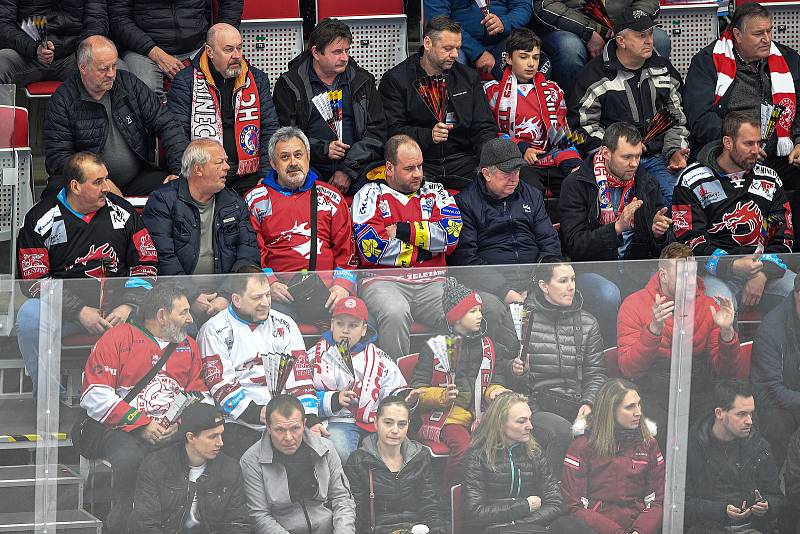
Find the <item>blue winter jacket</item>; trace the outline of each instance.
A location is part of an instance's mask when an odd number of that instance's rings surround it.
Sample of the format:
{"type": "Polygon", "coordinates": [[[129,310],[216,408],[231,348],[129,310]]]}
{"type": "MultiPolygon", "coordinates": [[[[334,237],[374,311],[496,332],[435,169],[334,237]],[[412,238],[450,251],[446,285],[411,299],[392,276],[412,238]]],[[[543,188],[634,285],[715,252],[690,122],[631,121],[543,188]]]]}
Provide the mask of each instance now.
{"type": "Polygon", "coordinates": [[[449,265],[502,265],[510,267],[472,269],[474,276],[469,276],[470,287],[495,294],[502,300],[508,290],[525,291],[531,276],[530,267],[520,268],[516,266],[536,263],[545,256],[561,256],[561,245],[557,234],[546,211],[543,196],[537,189],[521,181],[513,194],[502,200],[497,199],[488,192],[483,177],[479,176],[473,183],[454,198],[461,212],[463,224],[458,246],[448,259],[449,265]]]}

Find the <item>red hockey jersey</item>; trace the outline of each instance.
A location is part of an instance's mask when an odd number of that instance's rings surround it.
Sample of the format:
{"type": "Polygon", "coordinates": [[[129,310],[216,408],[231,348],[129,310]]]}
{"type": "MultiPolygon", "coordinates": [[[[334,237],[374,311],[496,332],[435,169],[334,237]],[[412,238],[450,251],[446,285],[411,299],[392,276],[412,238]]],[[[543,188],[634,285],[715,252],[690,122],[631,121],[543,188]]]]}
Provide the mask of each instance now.
{"type": "MultiPolygon", "coordinates": [[[[272,170],[261,183],[247,193],[245,197],[250,214],[251,223],[255,229],[260,250],[262,267],[274,273],[298,272],[309,268],[311,246],[310,205],[312,184],[316,182],[317,196],[317,271],[336,271],[331,275],[320,275],[327,285],[337,284],[354,293],[355,275],[351,272],[356,266],[351,220],[347,205],[340,193],[323,182],[315,181],[316,176],[311,171],[305,185],[296,191],[288,191],[275,182],[275,174],[272,170]]],[[[272,276],[271,282],[277,280],[272,276]]]]}
{"type": "MultiPolygon", "coordinates": [[[[420,267],[411,271],[393,269],[384,276],[408,282],[426,282],[436,279],[441,280],[444,274],[445,256],[455,250],[462,227],[462,221],[460,211],[453,197],[440,183],[424,182],[416,193],[407,195],[393,189],[382,180],[370,183],[360,189],[353,199],[352,210],[353,226],[358,252],[365,268],[420,267]],[[389,238],[385,227],[397,224],[396,238],[389,238]]],[[[363,285],[376,278],[366,278],[363,285]]]]}
{"type": "Polygon", "coordinates": [[[202,377],[202,363],[197,345],[190,336],[177,346],[162,368],[130,404],[124,403],[124,398],[135,384],[157,363],[168,343],[157,339],[137,325],[125,323],[110,328],[95,344],[85,366],[82,392],[80,404],[92,418],[110,427],[119,428],[128,432],[147,424],[152,420],[162,420],[179,392],[208,392],[202,377]]]}

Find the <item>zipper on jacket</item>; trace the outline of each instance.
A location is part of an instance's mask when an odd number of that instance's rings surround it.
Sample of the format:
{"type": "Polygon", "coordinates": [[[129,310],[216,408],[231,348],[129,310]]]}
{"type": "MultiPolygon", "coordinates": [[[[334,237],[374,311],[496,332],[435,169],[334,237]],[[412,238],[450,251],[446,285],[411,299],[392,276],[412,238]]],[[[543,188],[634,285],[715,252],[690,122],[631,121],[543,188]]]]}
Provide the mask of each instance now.
{"type": "MultiPolygon", "coordinates": [[[[554,336],[556,344],[558,363],[559,377],[563,376],[562,352],[558,332],[558,318],[556,318],[554,322],[554,327],[553,325],[554,332],[554,336]]],[[[576,355],[577,358],[577,352],[576,355]]]]}
{"type": "Polygon", "coordinates": [[[306,508],[305,502],[305,498],[300,499],[300,504],[306,521],[308,532],[308,534],[313,534],[312,525],[311,521],[306,508]]]}
{"type": "Polygon", "coordinates": [[[516,235],[514,231],[513,218],[511,214],[508,209],[507,202],[508,201],[504,200],[503,205],[504,212],[508,218],[510,234],[513,246],[514,253],[515,257],[515,263],[519,265],[519,256],[516,235]]]}

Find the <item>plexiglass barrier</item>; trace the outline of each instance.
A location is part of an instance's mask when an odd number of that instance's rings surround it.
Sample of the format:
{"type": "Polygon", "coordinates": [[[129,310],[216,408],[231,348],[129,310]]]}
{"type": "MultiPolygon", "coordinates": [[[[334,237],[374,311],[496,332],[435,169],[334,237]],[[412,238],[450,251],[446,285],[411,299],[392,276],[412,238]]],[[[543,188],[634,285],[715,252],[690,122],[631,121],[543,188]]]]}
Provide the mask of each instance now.
{"type": "MultiPolygon", "coordinates": [[[[426,524],[431,532],[589,532],[715,532],[713,525],[739,532],[793,528],[796,478],[794,429],[755,424],[785,405],[797,371],[783,372],[799,355],[787,352],[798,317],[793,298],[793,272],[771,269],[758,299],[758,283],[713,277],[709,258],[591,264],[587,263],[277,274],[254,272],[214,276],[122,277],[121,258],[98,255],[86,260],[92,279],[17,281],[24,300],[16,312],[17,340],[35,391],[0,400],[5,446],[35,449],[35,486],[4,491],[42,532],[54,532],[69,518],[100,519],[106,532],[201,528],[231,532],[265,532],[275,523],[293,532],[344,524],[344,532],[379,530],[409,532],[414,525],[426,524]],[[306,434],[292,434],[292,409],[267,414],[264,408],[279,393],[296,397],[305,414],[306,434]],[[81,499],[64,499],[66,473],[79,474],[81,499]],[[403,402],[378,413],[379,402],[392,395],[403,402]],[[155,366],[161,369],[146,383],[140,382],[155,366]],[[772,307],[770,329],[760,323],[772,307]],[[213,406],[210,424],[201,404],[213,406]]],[[[790,268],[795,258],[785,257],[774,265],[790,268]]]]}

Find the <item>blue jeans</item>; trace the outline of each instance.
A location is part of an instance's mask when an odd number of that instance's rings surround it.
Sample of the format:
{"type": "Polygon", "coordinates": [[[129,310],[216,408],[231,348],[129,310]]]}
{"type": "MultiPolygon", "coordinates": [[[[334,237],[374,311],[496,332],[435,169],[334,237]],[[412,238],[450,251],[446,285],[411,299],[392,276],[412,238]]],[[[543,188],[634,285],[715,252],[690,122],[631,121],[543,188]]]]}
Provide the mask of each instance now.
{"type": "MultiPolygon", "coordinates": [[[[572,92],[578,75],[590,58],[585,44],[579,36],[571,32],[560,30],[543,33],[543,48],[549,57],[553,67],[552,77],[567,94],[572,92]]],[[[654,33],[654,48],[661,57],[669,58],[671,51],[671,43],[668,34],[660,28],[656,27],[654,33]]]]}
{"type": "Polygon", "coordinates": [[[658,182],[665,206],[671,207],[673,190],[677,182],[678,174],[674,174],[669,171],[667,167],[667,162],[663,155],[658,154],[654,155],[641,156],[640,166],[647,170],[658,182]]]}
{"type": "Polygon", "coordinates": [[[576,286],[580,291],[583,298],[583,308],[598,319],[604,346],[608,347],[616,345],[616,320],[621,302],[621,293],[618,285],[605,277],[595,273],[581,273],[576,276],[576,286]]]}
{"type": "MultiPolygon", "coordinates": [[[[794,281],[796,274],[788,269],[783,277],[769,280],[766,284],[760,301],[757,307],[761,312],[766,313],[770,311],[788,296],[793,290],[794,281]]],[[[706,274],[702,276],[705,286],[705,294],[712,297],[721,296],[732,300],[734,307],[738,309],[738,300],[746,282],[744,278],[736,278],[724,281],[716,276],[706,274]]]]}
{"type": "MultiPolygon", "coordinates": [[[[505,64],[502,58],[502,55],[505,50],[507,38],[496,44],[487,46],[486,50],[495,58],[495,64],[491,75],[497,80],[501,79],[505,64]]],[[[457,60],[458,62],[466,65],[470,65],[464,52],[463,49],[459,49],[459,55],[457,60]]]]}
{"type": "Polygon", "coordinates": [[[351,453],[355,451],[358,447],[361,439],[370,433],[358,427],[355,423],[345,422],[334,422],[328,421],[327,429],[330,434],[329,438],[332,442],[340,458],[343,466],[346,463],[351,453]]]}
{"type": "MultiPolygon", "coordinates": [[[[22,305],[17,313],[15,325],[20,353],[25,364],[26,370],[32,381],[33,387],[33,396],[36,400],[38,388],[39,340],[40,308],[40,299],[29,299],[22,305]]],[[[61,328],[62,336],[68,336],[86,332],[79,323],[63,320],[61,328]]],[[[55,369],[51,371],[58,376],[60,369],[55,369]]],[[[66,392],[62,387],[62,395],[66,392]]]]}

